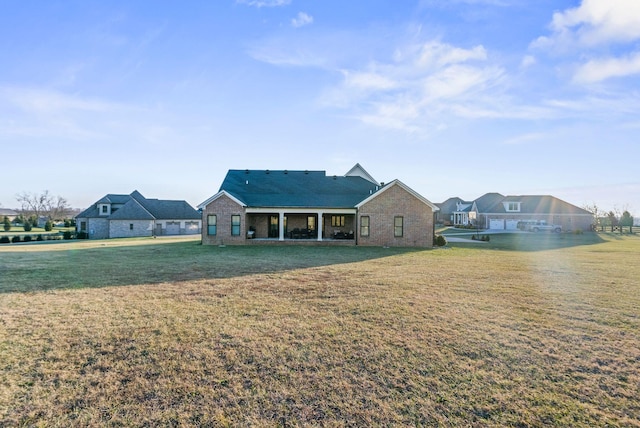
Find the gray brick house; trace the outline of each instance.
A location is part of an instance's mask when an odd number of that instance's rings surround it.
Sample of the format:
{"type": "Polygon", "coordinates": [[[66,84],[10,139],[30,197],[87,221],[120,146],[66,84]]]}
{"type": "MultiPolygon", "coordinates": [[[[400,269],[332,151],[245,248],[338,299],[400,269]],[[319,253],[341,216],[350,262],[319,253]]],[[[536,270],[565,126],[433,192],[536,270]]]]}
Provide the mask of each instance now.
{"type": "Polygon", "coordinates": [[[90,239],[156,236],[197,234],[201,233],[201,214],[185,201],[181,200],[170,200],[148,199],[135,190],[131,195],[113,194],[108,194],[76,216],[76,232],[85,232],[90,239]]]}
{"type": "Polygon", "coordinates": [[[384,246],[432,247],[434,235],[434,213],[438,210],[436,206],[398,180],[385,184],[377,182],[357,163],[345,176],[327,176],[325,171],[277,170],[229,170],[218,192],[198,206],[202,213],[202,244],[247,244],[276,242],[384,246]]]}

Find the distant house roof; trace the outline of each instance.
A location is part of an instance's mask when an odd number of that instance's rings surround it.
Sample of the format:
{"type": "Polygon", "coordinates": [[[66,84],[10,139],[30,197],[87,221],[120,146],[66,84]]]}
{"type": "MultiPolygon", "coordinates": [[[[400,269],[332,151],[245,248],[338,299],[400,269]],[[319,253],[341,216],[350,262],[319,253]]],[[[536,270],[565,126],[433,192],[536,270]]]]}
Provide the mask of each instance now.
{"type": "Polygon", "coordinates": [[[15,211],[15,210],[3,208],[0,208],[0,215],[1,217],[8,216],[18,216],[18,212],[15,211]]]}
{"type": "Polygon", "coordinates": [[[196,220],[201,219],[200,213],[183,200],[170,200],[148,199],[143,196],[140,192],[134,191],[130,195],[114,194],[110,194],[106,195],[91,206],[76,216],[78,218],[93,218],[97,217],[109,219],[132,220],[152,220],[156,219],[171,220],[196,220]],[[98,204],[108,204],[117,205],[117,207],[112,206],[111,214],[107,216],[101,215],[98,208],[98,204]]]}
{"type": "Polygon", "coordinates": [[[474,201],[478,212],[488,212],[491,208],[495,206],[505,199],[505,197],[499,193],[486,193],[474,201]]]}
{"type": "MultiPolygon", "coordinates": [[[[440,209],[443,213],[451,213],[456,211],[458,203],[464,203],[465,201],[458,197],[452,197],[441,203],[436,203],[436,204],[440,209]]],[[[471,204],[471,202],[468,203],[471,204]]]]}
{"type": "Polygon", "coordinates": [[[508,196],[499,201],[487,208],[484,212],[491,213],[507,213],[505,205],[509,202],[520,202],[520,213],[539,214],[545,214],[549,213],[560,214],[583,215],[593,215],[590,212],[550,195],[522,195],[518,196],[508,196]]]}
{"type": "MultiPolygon", "coordinates": [[[[325,171],[253,170],[229,170],[220,188],[220,192],[225,192],[248,207],[285,207],[314,208],[351,208],[375,192],[379,190],[380,186],[358,174],[347,176],[327,176],[325,171]]],[[[206,206],[215,196],[202,203],[200,207],[206,206]]]]}

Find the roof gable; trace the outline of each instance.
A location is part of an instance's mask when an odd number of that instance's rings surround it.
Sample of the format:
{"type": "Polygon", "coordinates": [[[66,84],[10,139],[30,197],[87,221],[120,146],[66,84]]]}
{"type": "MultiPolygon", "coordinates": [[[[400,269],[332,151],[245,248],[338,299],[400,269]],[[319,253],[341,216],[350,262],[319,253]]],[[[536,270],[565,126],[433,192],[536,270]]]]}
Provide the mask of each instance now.
{"type": "Polygon", "coordinates": [[[397,179],[383,187],[378,192],[374,193],[356,205],[357,208],[359,208],[375,198],[382,194],[386,191],[395,186],[399,186],[400,187],[415,197],[423,203],[431,208],[433,212],[439,211],[441,209],[435,204],[434,204],[412,189],[397,179]]]}
{"type": "Polygon", "coordinates": [[[345,177],[360,177],[371,182],[371,183],[375,184],[379,183],[358,163],[356,163],[356,165],[349,170],[345,175],[345,177]]]}

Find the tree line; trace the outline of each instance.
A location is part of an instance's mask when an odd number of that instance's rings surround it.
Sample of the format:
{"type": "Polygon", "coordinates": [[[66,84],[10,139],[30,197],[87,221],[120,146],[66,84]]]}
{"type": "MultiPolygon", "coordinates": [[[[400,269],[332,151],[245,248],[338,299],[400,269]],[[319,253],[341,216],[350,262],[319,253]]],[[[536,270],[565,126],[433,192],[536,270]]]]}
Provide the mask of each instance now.
{"type": "MultiPolygon", "coordinates": [[[[29,231],[43,220],[44,224],[45,230],[51,230],[54,221],[65,221],[65,225],[73,223],[69,218],[73,215],[73,211],[66,198],[59,196],[55,196],[47,190],[39,193],[24,191],[16,195],[16,199],[20,205],[19,214],[12,222],[16,224],[22,224],[25,231],[29,231]]],[[[3,222],[3,227],[6,232],[11,229],[11,223],[5,215],[3,222]]]]}
{"type": "Polygon", "coordinates": [[[600,231],[609,230],[613,232],[618,229],[622,233],[624,228],[628,227],[629,233],[633,233],[634,218],[628,209],[621,210],[617,208],[608,211],[603,210],[594,203],[592,204],[588,204],[583,207],[584,209],[594,214],[594,223],[593,228],[600,231]]]}

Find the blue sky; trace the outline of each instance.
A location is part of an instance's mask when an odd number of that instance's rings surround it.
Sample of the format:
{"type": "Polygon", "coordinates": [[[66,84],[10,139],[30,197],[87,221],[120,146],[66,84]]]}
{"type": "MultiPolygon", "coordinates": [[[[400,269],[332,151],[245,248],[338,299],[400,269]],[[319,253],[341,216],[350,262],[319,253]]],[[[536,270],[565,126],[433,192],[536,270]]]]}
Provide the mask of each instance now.
{"type": "Polygon", "coordinates": [[[328,174],[344,174],[357,162],[379,181],[399,179],[434,203],[455,196],[471,200],[491,191],[507,195],[551,194],[579,206],[596,203],[602,209],[627,209],[640,216],[640,3],[636,0],[421,0],[412,1],[228,0],[181,2],[131,1],[0,1],[0,205],[16,208],[16,193],[45,191],[65,197],[73,207],[86,207],[107,193],[129,193],[136,189],[149,198],[184,199],[195,206],[216,192],[228,169],[326,170],[328,174]]]}

